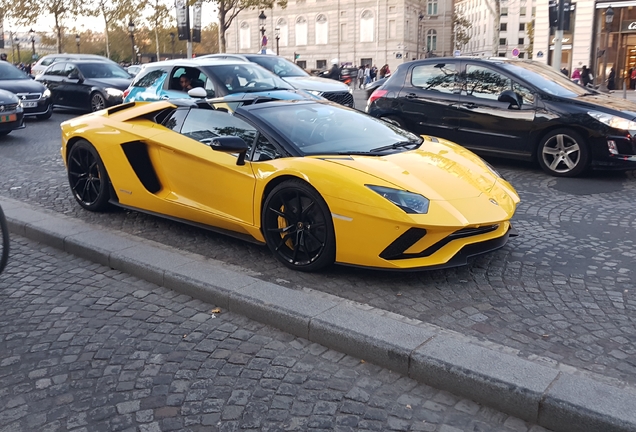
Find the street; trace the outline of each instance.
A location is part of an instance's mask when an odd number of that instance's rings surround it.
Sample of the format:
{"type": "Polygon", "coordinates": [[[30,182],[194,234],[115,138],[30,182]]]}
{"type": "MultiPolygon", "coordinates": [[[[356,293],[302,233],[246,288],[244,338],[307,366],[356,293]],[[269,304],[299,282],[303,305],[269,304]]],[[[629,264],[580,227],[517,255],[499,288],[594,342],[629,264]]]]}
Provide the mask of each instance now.
{"type": "MultiPolygon", "coordinates": [[[[117,210],[102,215],[81,210],[70,194],[60,153],[59,123],[75,115],[56,111],[49,121],[28,120],[26,130],[16,131],[0,141],[0,196],[15,199],[88,222],[221,261],[245,274],[296,290],[311,289],[369,305],[474,337],[486,344],[504,345],[512,354],[537,363],[553,365],[617,385],[636,385],[635,276],[636,172],[593,172],[575,180],[549,177],[533,164],[489,160],[518,191],[522,199],[512,223],[520,234],[500,250],[472,260],[468,266],[454,269],[411,273],[391,273],[337,266],[322,273],[308,274],[287,270],[272,257],[268,249],[185,225],[130,211],[117,210]]],[[[60,267],[61,287],[93,293],[105,284],[127,284],[119,302],[95,298],[77,317],[88,319],[117,303],[111,315],[123,314],[124,306],[139,301],[133,294],[144,281],[126,282],[127,275],[59,253],[17,236],[7,272],[0,279],[0,287],[18,299],[32,295],[34,302],[5,304],[2,343],[13,350],[27,349],[22,340],[11,342],[7,325],[17,326],[10,314],[47,317],[55,307],[74,308],[68,299],[83,303],[83,294],[59,293],[59,298],[35,300],[43,291],[32,281],[59,275],[53,270],[60,267]],[[42,310],[33,313],[36,304],[42,310]]],[[[237,327],[253,326],[252,333],[272,338],[260,346],[262,350],[273,340],[282,341],[296,358],[314,354],[309,346],[280,332],[272,336],[273,330],[231,314],[219,314],[212,325],[209,317],[200,323],[213,329],[228,322],[237,327]]],[[[186,319],[194,315],[184,317],[169,331],[158,331],[164,336],[192,332],[186,319]]],[[[2,368],[2,379],[39,368],[33,364],[17,371],[2,368]]],[[[471,421],[485,421],[478,416],[461,418],[455,427],[463,431],[471,421]]],[[[105,322],[102,317],[90,325],[85,344],[105,322]]],[[[57,341],[57,332],[50,336],[33,342],[32,348],[57,341]]],[[[48,388],[60,372],[47,370],[42,378],[48,388]]],[[[137,308],[153,312],[166,305],[152,301],[137,308]]],[[[345,365],[361,375],[378,373],[357,371],[368,367],[357,362],[345,365]]],[[[20,421],[19,400],[13,404],[16,420],[26,431],[31,429],[20,421]]],[[[2,357],[2,367],[20,368],[19,362],[2,357]]],[[[357,108],[364,109],[363,91],[355,91],[357,108]]],[[[488,431],[506,422],[493,414],[488,431]]],[[[113,400],[109,413],[130,399],[113,400]]],[[[195,304],[199,314],[209,312],[210,305],[195,304]]],[[[36,332],[57,327],[45,327],[19,331],[36,332]]],[[[10,386],[23,384],[4,382],[0,392],[10,386]]],[[[115,350],[116,345],[88,351],[115,350]]],[[[119,324],[127,329],[137,325],[132,322],[119,324]]],[[[114,344],[115,339],[106,338],[98,342],[114,344]]],[[[408,396],[428,400],[416,392],[408,396]]],[[[236,328],[219,341],[230,339],[236,328]]],[[[113,352],[98,367],[105,367],[113,352]]],[[[95,417],[94,422],[113,420],[95,417]]],[[[527,430],[532,425],[523,425],[518,430],[527,430]]],[[[229,395],[222,404],[231,405],[229,395]]],[[[131,412],[118,413],[132,418],[131,412]]],[[[331,419],[338,423],[334,410],[331,419]]],[[[87,320],[76,325],[87,326],[87,320]]],[[[131,335],[122,334],[121,341],[131,335]]]]}

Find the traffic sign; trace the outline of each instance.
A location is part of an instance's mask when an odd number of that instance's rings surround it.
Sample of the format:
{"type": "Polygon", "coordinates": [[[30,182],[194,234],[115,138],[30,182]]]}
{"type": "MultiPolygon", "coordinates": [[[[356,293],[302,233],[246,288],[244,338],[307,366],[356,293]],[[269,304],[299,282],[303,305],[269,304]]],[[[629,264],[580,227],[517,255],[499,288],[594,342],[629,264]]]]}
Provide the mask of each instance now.
{"type": "Polygon", "coordinates": [[[537,58],[542,58],[544,55],[543,51],[538,51],[537,54],[537,58]]]}
{"type": "Polygon", "coordinates": [[[514,48],[512,51],[512,55],[515,57],[518,57],[520,52],[518,48],[514,48]]]}
{"type": "Polygon", "coordinates": [[[459,57],[461,55],[461,51],[459,50],[455,50],[454,52],[454,56],[457,57],[459,57]]]}

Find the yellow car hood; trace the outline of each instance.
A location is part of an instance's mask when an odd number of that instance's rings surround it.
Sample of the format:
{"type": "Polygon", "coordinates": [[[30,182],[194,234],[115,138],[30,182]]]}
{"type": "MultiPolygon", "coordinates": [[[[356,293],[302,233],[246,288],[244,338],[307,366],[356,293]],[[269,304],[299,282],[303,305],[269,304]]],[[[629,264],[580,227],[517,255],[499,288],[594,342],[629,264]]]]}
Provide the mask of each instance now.
{"type": "Polygon", "coordinates": [[[497,181],[497,177],[492,173],[478,157],[462,148],[456,149],[445,144],[430,142],[426,141],[420,149],[383,156],[353,156],[345,158],[332,158],[330,161],[371,175],[409,191],[422,194],[431,200],[453,200],[477,197],[484,193],[490,192],[497,181]]]}

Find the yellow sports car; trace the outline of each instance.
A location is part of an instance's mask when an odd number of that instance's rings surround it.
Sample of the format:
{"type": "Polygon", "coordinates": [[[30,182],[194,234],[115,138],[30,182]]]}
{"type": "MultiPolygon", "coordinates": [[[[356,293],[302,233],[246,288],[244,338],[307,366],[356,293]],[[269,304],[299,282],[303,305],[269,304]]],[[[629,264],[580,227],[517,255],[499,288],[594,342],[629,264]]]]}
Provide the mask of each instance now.
{"type": "Polygon", "coordinates": [[[177,220],[266,244],[280,262],[295,270],[315,271],[333,263],[396,270],[431,269],[465,264],[468,257],[502,247],[514,231],[509,222],[520,199],[513,188],[481,159],[462,147],[441,139],[418,136],[363,113],[328,102],[311,100],[275,101],[256,97],[233,105],[232,112],[209,103],[182,101],[125,104],[62,122],[62,154],[67,167],[70,186],[78,203],[87,210],[102,211],[112,204],[177,220]]]}

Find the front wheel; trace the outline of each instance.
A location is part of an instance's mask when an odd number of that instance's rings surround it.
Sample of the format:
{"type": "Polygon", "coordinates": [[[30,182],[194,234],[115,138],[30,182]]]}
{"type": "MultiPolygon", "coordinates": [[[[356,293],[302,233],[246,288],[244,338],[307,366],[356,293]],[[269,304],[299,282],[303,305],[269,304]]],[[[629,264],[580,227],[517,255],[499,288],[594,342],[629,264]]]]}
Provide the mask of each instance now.
{"type": "Polygon", "coordinates": [[[539,163],[543,170],[551,175],[559,177],[573,177],[579,175],[587,168],[589,160],[589,152],[585,141],[582,136],[573,130],[565,129],[558,129],[551,132],[542,139],[539,145],[537,154],[539,163]]]}
{"type": "Polygon", "coordinates": [[[0,274],[2,273],[6,266],[8,260],[9,252],[9,242],[10,244],[8,225],[2,209],[0,206],[0,236],[1,234],[0,243],[0,274]]]}
{"type": "Polygon", "coordinates": [[[81,140],[74,144],[69,153],[67,167],[68,165],[68,178],[71,189],[76,200],[82,207],[90,211],[98,212],[106,210],[109,206],[110,192],[108,175],[102,161],[94,147],[87,141],[81,140]]]}
{"type": "Polygon", "coordinates": [[[263,207],[262,218],[262,230],[268,246],[278,260],[291,269],[303,271],[316,271],[332,264],[335,260],[336,249],[334,229],[331,214],[325,201],[316,190],[301,180],[288,180],[275,187],[268,196],[263,207]]]}
{"type": "Polygon", "coordinates": [[[93,93],[91,96],[90,103],[91,111],[93,112],[101,110],[105,108],[106,107],[106,103],[104,98],[102,94],[98,93],[93,93]]]}

